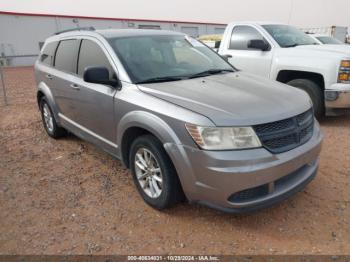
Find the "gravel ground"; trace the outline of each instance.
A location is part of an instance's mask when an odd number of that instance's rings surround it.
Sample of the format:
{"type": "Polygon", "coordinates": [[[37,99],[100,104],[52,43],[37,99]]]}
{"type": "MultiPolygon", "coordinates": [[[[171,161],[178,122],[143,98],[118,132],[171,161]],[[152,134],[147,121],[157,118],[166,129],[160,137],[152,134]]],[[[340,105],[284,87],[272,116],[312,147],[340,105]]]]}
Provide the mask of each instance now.
{"type": "Polygon", "coordinates": [[[138,195],[129,173],[120,162],[92,145],[72,136],[58,140],[53,140],[47,136],[42,126],[35,98],[36,91],[32,67],[6,69],[5,74],[10,106],[5,107],[0,98],[0,254],[265,254],[350,254],[350,117],[339,117],[326,119],[320,123],[325,136],[318,177],[304,191],[275,207],[253,214],[236,216],[223,213],[195,205],[181,204],[165,212],[158,212],[147,206],[138,195]]]}

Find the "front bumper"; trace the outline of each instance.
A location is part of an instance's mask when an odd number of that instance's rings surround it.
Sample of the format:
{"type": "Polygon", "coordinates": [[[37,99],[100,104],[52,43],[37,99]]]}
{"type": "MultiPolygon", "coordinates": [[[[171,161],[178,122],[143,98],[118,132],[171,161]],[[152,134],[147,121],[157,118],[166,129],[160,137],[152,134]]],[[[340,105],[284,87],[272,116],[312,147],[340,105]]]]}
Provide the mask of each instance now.
{"type": "Polygon", "coordinates": [[[325,90],[325,105],[327,109],[350,109],[350,84],[346,84],[339,83],[331,85],[329,89],[325,90]]]}
{"type": "Polygon", "coordinates": [[[270,206],[290,196],[304,188],[313,178],[317,174],[318,158],[321,149],[322,135],[321,135],[318,123],[315,123],[314,133],[311,139],[306,143],[292,150],[279,154],[273,154],[263,148],[250,150],[230,151],[206,151],[182,145],[166,144],[165,147],[173,161],[180,178],[185,193],[190,202],[198,202],[208,206],[228,212],[239,213],[247,212],[256,210],[270,206]]]}

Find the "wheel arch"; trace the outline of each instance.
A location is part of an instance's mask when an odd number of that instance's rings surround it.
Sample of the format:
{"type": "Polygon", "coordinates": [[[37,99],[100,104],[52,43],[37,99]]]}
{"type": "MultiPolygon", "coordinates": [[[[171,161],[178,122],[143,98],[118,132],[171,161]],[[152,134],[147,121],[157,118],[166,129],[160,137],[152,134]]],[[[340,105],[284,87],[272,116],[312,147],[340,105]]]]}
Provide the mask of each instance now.
{"type": "Polygon", "coordinates": [[[41,82],[38,86],[37,97],[37,102],[40,109],[40,102],[43,96],[44,97],[45,97],[50,107],[53,112],[56,122],[59,123],[59,119],[58,115],[59,111],[57,107],[55,102],[54,97],[50,89],[45,83],[41,82]]]}
{"type": "Polygon", "coordinates": [[[130,150],[130,146],[133,140],[141,135],[150,134],[156,137],[163,145],[167,143],[180,143],[180,140],[172,129],[164,120],[157,116],[151,113],[142,111],[135,111],[127,114],[121,119],[119,123],[117,128],[118,132],[117,137],[117,144],[121,146],[119,146],[119,155],[122,161],[126,167],[129,167],[129,161],[128,157],[130,150]]]}
{"type": "Polygon", "coordinates": [[[290,81],[297,79],[306,79],[310,80],[314,82],[323,90],[325,89],[325,80],[323,75],[319,73],[315,72],[304,71],[294,70],[280,70],[277,75],[276,80],[277,81],[284,83],[288,83],[290,81]]]}

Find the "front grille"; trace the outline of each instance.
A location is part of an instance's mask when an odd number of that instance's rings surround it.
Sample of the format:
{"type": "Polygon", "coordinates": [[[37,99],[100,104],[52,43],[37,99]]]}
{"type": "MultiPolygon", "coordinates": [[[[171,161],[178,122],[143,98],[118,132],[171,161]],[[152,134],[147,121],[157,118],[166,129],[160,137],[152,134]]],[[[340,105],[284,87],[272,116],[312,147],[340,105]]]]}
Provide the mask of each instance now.
{"type": "Polygon", "coordinates": [[[312,136],[314,123],[313,110],[311,109],[307,111],[294,117],[278,121],[265,124],[257,125],[253,127],[263,146],[268,150],[273,153],[282,153],[297,147],[303,144],[309,140],[312,136]]]}

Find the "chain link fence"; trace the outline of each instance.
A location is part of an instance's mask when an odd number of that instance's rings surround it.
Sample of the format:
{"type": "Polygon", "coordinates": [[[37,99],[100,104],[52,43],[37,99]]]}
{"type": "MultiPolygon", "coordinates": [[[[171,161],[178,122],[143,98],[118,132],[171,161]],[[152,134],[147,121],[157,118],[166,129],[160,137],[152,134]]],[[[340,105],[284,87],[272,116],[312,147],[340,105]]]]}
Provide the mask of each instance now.
{"type": "Polygon", "coordinates": [[[29,55],[20,55],[4,56],[0,56],[0,82],[1,86],[0,91],[0,98],[2,101],[1,103],[0,101],[0,105],[8,106],[9,104],[9,93],[8,88],[9,88],[7,79],[6,78],[7,74],[6,73],[9,69],[16,68],[16,66],[11,66],[11,61],[14,59],[23,59],[29,58],[34,60],[38,55],[36,54],[31,54],[29,55]]]}

